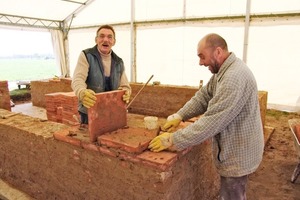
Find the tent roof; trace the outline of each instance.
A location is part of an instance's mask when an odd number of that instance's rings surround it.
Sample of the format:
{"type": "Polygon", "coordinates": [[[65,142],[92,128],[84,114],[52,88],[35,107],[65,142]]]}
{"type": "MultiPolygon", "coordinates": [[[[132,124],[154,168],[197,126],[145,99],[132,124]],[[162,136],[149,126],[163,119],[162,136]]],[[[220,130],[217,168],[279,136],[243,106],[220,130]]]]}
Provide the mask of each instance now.
{"type": "Polygon", "coordinates": [[[58,28],[61,26],[61,22],[67,21],[71,20],[72,16],[76,17],[76,16],[80,11],[88,6],[88,5],[95,0],[30,0],[12,0],[8,3],[3,0],[0,0],[0,23],[6,25],[26,26],[33,27],[58,28]]]}
{"type": "Polygon", "coordinates": [[[10,0],[9,2],[2,0],[0,3],[1,4],[0,9],[0,13],[3,14],[14,16],[14,15],[24,17],[40,19],[44,19],[58,21],[62,21],[66,19],[69,15],[81,6],[84,6],[88,0],[50,0],[52,1],[46,0],[10,0]]]}
{"type": "MultiPolygon", "coordinates": [[[[59,29],[63,26],[68,26],[71,28],[81,28],[100,25],[98,24],[108,23],[112,24],[117,23],[130,23],[131,19],[131,0],[112,0],[108,1],[100,0],[25,0],[10,0],[9,3],[4,0],[0,0],[0,25],[9,26],[18,26],[34,28],[59,29]]],[[[177,0],[177,4],[182,2],[182,0],[177,0]]]]}
{"type": "MultiPolygon", "coordinates": [[[[52,29],[61,29],[64,23],[71,28],[81,28],[100,25],[104,23],[115,24],[129,24],[133,16],[134,22],[160,20],[158,21],[177,19],[205,18],[220,16],[227,17],[238,16],[242,17],[245,16],[247,0],[226,0],[222,1],[200,0],[163,0],[112,0],[108,1],[104,0],[17,0],[10,0],[9,3],[5,0],[0,0],[0,25],[9,25],[33,27],[52,29]],[[218,7],[214,6],[218,3],[218,7]]],[[[285,1],[279,0],[251,0],[251,14],[269,14],[273,15],[279,13],[299,13],[299,0],[289,0],[285,1]]]]}

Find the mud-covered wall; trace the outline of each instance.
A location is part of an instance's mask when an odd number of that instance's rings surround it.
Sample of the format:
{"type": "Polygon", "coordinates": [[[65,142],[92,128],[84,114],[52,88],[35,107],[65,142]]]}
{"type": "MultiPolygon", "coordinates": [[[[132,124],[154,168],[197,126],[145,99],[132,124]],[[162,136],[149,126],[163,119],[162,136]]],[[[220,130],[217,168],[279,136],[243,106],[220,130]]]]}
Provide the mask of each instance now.
{"type": "MultiPolygon", "coordinates": [[[[162,117],[166,117],[176,112],[192,97],[193,97],[198,89],[194,87],[182,86],[160,85],[147,85],[139,94],[134,100],[128,109],[129,112],[134,113],[146,115],[150,115],[162,117]]],[[[131,85],[132,91],[131,100],[133,99],[143,86],[143,84],[138,84],[132,83],[131,85]]]]}
{"type": "Polygon", "coordinates": [[[65,78],[60,78],[62,79],[58,79],[52,80],[53,79],[45,80],[41,80],[31,81],[31,99],[32,103],[34,106],[43,107],[45,108],[46,106],[45,94],[60,92],[71,92],[73,91],[71,87],[71,79],[65,78]]]}
{"type": "MultiPolygon", "coordinates": [[[[149,85],[144,88],[136,98],[128,110],[133,113],[142,113],[146,115],[155,115],[159,116],[164,117],[175,112],[187,101],[194,95],[198,88],[193,87],[183,86],[159,85],[149,85]]],[[[59,79],[57,80],[49,80],[31,81],[31,90],[32,104],[35,106],[46,107],[45,94],[60,92],[68,92],[72,91],[71,84],[71,79],[59,79]]],[[[144,84],[135,83],[131,83],[132,91],[131,100],[135,97],[144,84]]]]}
{"type": "MultiPolygon", "coordinates": [[[[128,109],[128,112],[133,113],[145,115],[151,115],[161,117],[166,117],[178,111],[188,100],[194,96],[198,89],[197,87],[183,86],[161,85],[151,85],[149,84],[142,89],[141,88],[145,85],[141,83],[131,83],[132,93],[130,100],[131,102],[135,98],[134,100],[128,109]],[[137,97],[135,97],[140,90],[141,91],[137,97]]],[[[46,107],[45,93],[46,94],[58,92],[68,92],[72,91],[71,84],[71,79],[61,79],[57,80],[37,81],[31,81],[31,88],[32,104],[35,106],[46,107]]],[[[267,91],[258,91],[258,95],[260,103],[261,115],[263,124],[265,124],[265,115],[267,107],[267,91]]]]}
{"type": "MultiPolygon", "coordinates": [[[[176,200],[189,199],[193,200],[204,199],[215,199],[218,193],[219,183],[219,178],[212,163],[210,141],[206,142],[193,148],[187,153],[182,155],[168,168],[164,170],[152,167],[138,160],[130,160],[105,154],[98,151],[92,151],[67,143],[54,139],[53,134],[58,131],[63,130],[68,126],[59,123],[44,121],[20,114],[0,120],[0,178],[36,199],[111,199],[134,199],[138,200],[143,199],[153,199],[176,200]]],[[[11,112],[1,109],[0,108],[0,115],[6,115],[11,112]]],[[[118,151],[118,149],[109,149],[112,151],[118,151]]]]}
{"type": "Polygon", "coordinates": [[[11,111],[10,98],[10,96],[8,86],[8,82],[6,81],[0,81],[0,108],[1,108],[11,111]]]}
{"type": "MultiPolygon", "coordinates": [[[[136,97],[131,105],[128,109],[129,112],[134,113],[145,115],[150,115],[162,117],[167,117],[172,114],[176,112],[189,100],[193,97],[198,90],[199,89],[195,87],[181,86],[159,85],[149,85],[144,87],[140,94],[136,97]]],[[[258,91],[258,96],[261,114],[261,118],[263,126],[265,125],[265,118],[267,107],[267,99],[268,91],[258,91]]],[[[133,99],[143,86],[143,84],[131,84],[132,91],[131,100],[133,99]]]]}

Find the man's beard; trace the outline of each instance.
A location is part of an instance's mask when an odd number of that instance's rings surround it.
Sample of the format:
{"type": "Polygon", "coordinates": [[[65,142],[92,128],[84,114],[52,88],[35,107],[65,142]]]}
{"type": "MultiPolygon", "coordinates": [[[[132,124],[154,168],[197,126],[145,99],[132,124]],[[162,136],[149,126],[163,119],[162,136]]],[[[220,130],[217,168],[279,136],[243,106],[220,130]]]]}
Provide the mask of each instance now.
{"type": "Polygon", "coordinates": [[[211,72],[214,74],[217,74],[219,70],[220,66],[216,60],[215,59],[212,65],[211,64],[212,70],[211,72]]]}

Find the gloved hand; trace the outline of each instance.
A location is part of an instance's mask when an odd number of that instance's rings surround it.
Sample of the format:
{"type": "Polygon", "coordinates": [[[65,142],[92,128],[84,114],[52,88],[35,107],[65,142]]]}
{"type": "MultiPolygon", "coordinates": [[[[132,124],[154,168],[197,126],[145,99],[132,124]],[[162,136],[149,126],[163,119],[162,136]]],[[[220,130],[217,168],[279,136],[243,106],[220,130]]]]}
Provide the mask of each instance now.
{"type": "Polygon", "coordinates": [[[163,131],[167,131],[170,132],[174,131],[177,126],[178,128],[178,126],[182,120],[182,118],[179,114],[175,113],[176,114],[170,115],[167,119],[167,121],[162,128],[163,131]]]}
{"type": "Polygon", "coordinates": [[[162,134],[156,137],[152,140],[151,141],[148,147],[148,149],[149,149],[154,152],[159,152],[163,150],[167,149],[173,145],[171,134],[173,134],[168,132],[163,132],[162,134]]]}
{"type": "Polygon", "coordinates": [[[89,108],[93,106],[94,106],[95,103],[97,98],[96,99],[95,92],[93,90],[89,89],[86,89],[82,91],[80,95],[82,97],[81,100],[84,107],[89,108]]]}
{"type": "Polygon", "coordinates": [[[125,90],[125,94],[123,96],[123,100],[125,103],[129,103],[130,97],[130,92],[127,90],[125,90]]]}

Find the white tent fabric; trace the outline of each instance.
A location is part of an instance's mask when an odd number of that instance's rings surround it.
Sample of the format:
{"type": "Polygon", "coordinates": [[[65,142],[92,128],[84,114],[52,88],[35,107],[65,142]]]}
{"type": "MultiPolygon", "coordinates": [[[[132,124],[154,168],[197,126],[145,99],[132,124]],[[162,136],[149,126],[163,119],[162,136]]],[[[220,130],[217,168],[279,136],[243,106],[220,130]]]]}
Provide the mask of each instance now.
{"type": "Polygon", "coordinates": [[[77,3],[73,3],[68,1],[58,0],[9,0],[11,1],[4,0],[0,0],[0,13],[9,15],[29,17],[39,19],[57,20],[62,21],[70,14],[75,10],[82,4],[78,4],[86,2],[86,0],[75,0],[72,2],[79,2],[77,3]]]}
{"type": "MultiPolygon", "coordinates": [[[[72,23],[72,27],[94,26],[95,25],[105,23],[120,23],[129,22],[131,19],[131,5],[133,1],[135,5],[135,21],[147,21],[157,19],[169,19],[187,17],[185,18],[194,17],[227,16],[245,14],[247,0],[137,0],[109,0],[111,1],[103,0],[44,0],[10,0],[9,3],[5,0],[0,0],[0,15],[22,16],[37,19],[42,19],[62,21],[66,19],[74,12],[82,6],[85,8],[75,15],[72,23]]],[[[299,0],[263,0],[251,0],[251,14],[257,14],[262,13],[266,14],[286,12],[299,12],[299,0]]]]}
{"type": "Polygon", "coordinates": [[[68,68],[67,67],[66,61],[65,48],[63,34],[61,31],[57,30],[50,30],[52,41],[53,48],[54,52],[56,58],[57,66],[60,66],[61,75],[64,77],[68,76],[68,75],[70,72],[68,68]]]}

